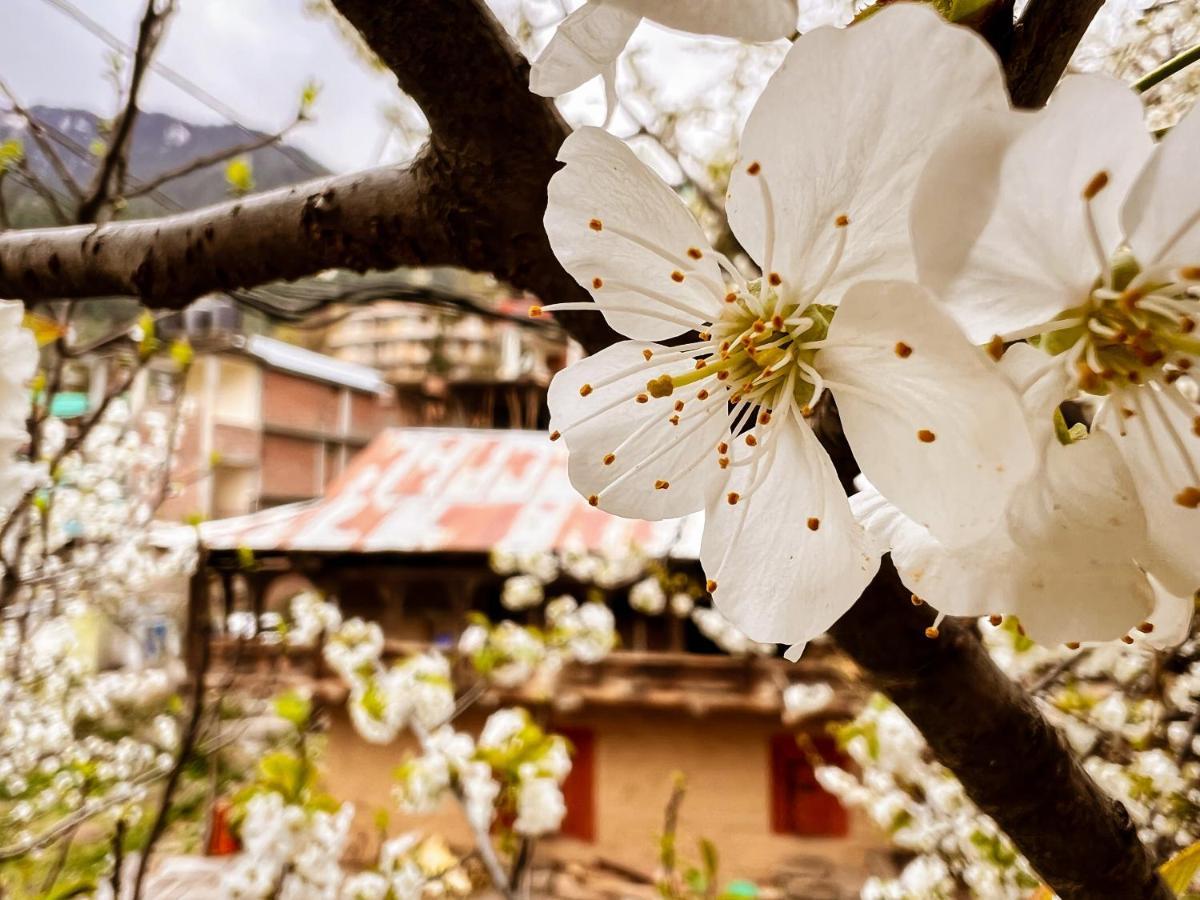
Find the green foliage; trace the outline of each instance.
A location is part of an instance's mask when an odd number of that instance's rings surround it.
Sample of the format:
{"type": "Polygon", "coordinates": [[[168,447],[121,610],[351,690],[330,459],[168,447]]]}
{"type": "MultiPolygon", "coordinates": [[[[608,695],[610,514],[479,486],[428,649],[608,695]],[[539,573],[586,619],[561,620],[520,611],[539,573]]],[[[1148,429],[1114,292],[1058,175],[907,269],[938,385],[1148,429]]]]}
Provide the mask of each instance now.
{"type": "Polygon", "coordinates": [[[20,163],[24,158],[24,146],[21,140],[14,138],[10,138],[0,143],[0,173],[6,172],[11,167],[20,163]]]}
{"type": "Polygon", "coordinates": [[[225,178],[230,191],[235,196],[242,196],[253,191],[255,186],[252,163],[249,157],[241,156],[229,161],[225,168],[225,178]]]}

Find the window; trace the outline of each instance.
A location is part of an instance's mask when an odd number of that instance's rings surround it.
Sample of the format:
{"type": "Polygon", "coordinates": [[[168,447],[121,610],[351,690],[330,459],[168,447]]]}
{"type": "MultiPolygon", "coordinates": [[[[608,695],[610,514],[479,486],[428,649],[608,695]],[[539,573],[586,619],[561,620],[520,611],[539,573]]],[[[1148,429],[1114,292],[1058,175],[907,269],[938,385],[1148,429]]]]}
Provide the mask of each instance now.
{"type": "Polygon", "coordinates": [[[813,753],[829,764],[842,765],[846,759],[837,751],[834,741],[830,737],[788,734],[773,735],[770,742],[772,809],[772,829],[775,833],[817,837],[839,837],[848,833],[848,815],[835,796],[825,791],[817,781],[811,759],[813,753]],[[805,743],[803,748],[798,738],[805,743]]]}
{"type": "Polygon", "coordinates": [[[560,835],[591,843],[595,838],[594,785],[595,781],[594,762],[594,737],[591,728],[555,726],[553,730],[571,742],[573,749],[571,770],[562,787],[567,810],[560,829],[560,835]]]}

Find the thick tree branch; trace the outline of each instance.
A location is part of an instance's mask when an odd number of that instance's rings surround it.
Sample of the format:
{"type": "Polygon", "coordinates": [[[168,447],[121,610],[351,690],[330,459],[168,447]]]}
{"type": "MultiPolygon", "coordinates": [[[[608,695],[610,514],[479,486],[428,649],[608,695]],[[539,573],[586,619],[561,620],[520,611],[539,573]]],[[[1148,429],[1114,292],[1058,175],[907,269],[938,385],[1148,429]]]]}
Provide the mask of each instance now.
{"type": "Polygon", "coordinates": [[[1080,41],[1105,0],[1029,0],[1020,19],[1016,24],[1006,46],[998,47],[1003,58],[1010,92],[1014,104],[1019,107],[1036,108],[1044,104],[1059,81],[1080,41]]]}

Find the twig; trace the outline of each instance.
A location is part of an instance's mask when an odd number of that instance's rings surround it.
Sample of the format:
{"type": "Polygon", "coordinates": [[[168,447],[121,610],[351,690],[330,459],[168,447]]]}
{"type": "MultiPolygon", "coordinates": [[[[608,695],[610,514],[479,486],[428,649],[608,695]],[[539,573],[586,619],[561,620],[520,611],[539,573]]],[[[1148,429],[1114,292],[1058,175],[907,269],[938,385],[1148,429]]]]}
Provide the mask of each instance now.
{"type": "MultiPolygon", "coordinates": [[[[201,595],[200,627],[203,631],[198,663],[193,674],[194,680],[191,710],[175,762],[171,769],[162,793],[156,816],[140,858],[135,879],[132,900],[141,900],[145,878],[154,847],[165,831],[174,794],[195,746],[200,724],[205,708],[206,677],[211,658],[212,635],[207,616],[207,604],[201,595]]],[[[189,591],[202,591],[206,586],[205,558],[202,551],[189,591]]]]}
{"type": "Polygon", "coordinates": [[[1200,43],[1190,48],[1185,50],[1137,80],[1132,86],[1135,91],[1144,92],[1192,64],[1200,60],[1200,43]]]}
{"type": "Polygon", "coordinates": [[[127,172],[128,159],[134,123],[139,112],[137,102],[144,77],[164,31],[165,22],[175,10],[175,0],[168,0],[159,10],[159,0],[148,0],[139,27],[137,44],[134,53],[125,107],[118,117],[110,138],[106,152],[97,170],[87,195],[78,206],[76,220],[81,223],[93,223],[104,217],[116,197],[122,193],[127,172]]]}
{"type": "Polygon", "coordinates": [[[124,841],[127,829],[126,821],[123,816],[117,820],[112,840],[113,870],[110,879],[113,898],[121,898],[121,887],[122,871],[124,860],[124,841]]]}
{"type": "Polygon", "coordinates": [[[49,141],[46,129],[29,111],[22,106],[15,95],[4,81],[0,78],[0,90],[9,100],[12,110],[28,124],[30,132],[41,153],[45,156],[66,189],[78,203],[83,197],[82,191],[62,159],[49,141]]]}

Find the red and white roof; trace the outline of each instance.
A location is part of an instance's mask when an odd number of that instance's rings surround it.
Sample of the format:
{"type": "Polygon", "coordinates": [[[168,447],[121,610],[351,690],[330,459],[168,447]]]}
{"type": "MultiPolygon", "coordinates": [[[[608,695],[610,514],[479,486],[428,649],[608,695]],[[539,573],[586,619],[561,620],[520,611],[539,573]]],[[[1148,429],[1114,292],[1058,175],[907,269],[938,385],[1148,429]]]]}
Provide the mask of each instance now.
{"type": "Polygon", "coordinates": [[[486,552],[496,547],[517,552],[577,548],[620,553],[632,544],[649,556],[698,557],[701,515],[658,523],[618,518],[591,507],[568,482],[566,447],[549,441],[544,432],[414,428],[380,432],[319,499],[201,525],[201,538],[210,548],[323,552],[486,552]]]}

